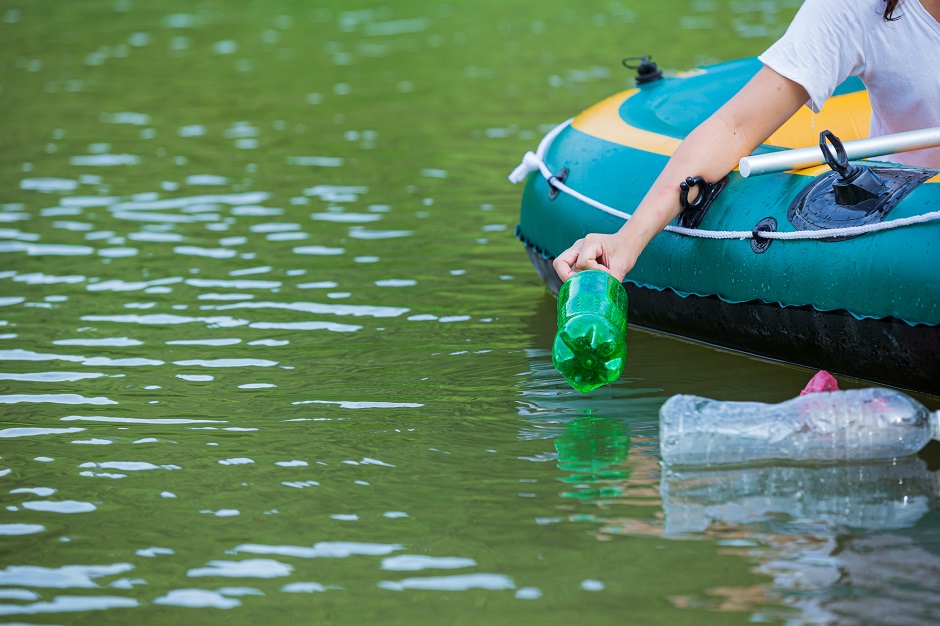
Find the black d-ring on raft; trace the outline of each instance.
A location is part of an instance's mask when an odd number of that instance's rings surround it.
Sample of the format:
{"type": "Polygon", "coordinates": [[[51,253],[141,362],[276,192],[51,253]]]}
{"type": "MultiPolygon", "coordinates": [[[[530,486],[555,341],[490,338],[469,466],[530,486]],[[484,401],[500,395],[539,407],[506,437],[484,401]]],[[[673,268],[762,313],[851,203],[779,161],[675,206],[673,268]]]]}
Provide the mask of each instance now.
{"type": "Polygon", "coordinates": [[[840,139],[829,130],[820,132],[819,139],[819,147],[828,166],[838,174],[838,180],[834,181],[832,187],[835,197],[836,203],[841,206],[853,207],[864,203],[869,200],[875,200],[890,193],[885,181],[869,168],[863,165],[854,165],[849,163],[846,151],[840,139]],[[837,150],[834,156],[830,150],[826,140],[837,150]]]}
{"type": "Polygon", "coordinates": [[[676,224],[685,228],[697,228],[704,217],[705,213],[729,181],[729,177],[726,176],[716,183],[709,183],[699,176],[685,178],[687,179],[680,184],[680,203],[683,209],[676,224]],[[693,201],[689,201],[689,191],[695,186],[699,187],[699,192],[693,201]]]}
{"type": "Polygon", "coordinates": [[[823,130],[819,136],[819,146],[827,165],[844,179],[851,177],[858,168],[849,164],[846,151],[840,139],[829,130],[823,130]],[[832,154],[828,144],[835,148],[835,155],[832,154]]]}

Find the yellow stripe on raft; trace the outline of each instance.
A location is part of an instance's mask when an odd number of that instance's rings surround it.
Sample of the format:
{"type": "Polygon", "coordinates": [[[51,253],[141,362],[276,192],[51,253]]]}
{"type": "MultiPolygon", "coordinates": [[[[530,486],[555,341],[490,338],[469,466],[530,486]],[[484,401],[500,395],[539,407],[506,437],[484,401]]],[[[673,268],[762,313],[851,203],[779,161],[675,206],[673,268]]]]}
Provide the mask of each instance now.
{"type": "MultiPolygon", "coordinates": [[[[818,145],[819,129],[829,129],[843,141],[848,141],[867,137],[871,112],[870,101],[866,90],[829,97],[821,113],[815,114],[807,107],[803,107],[769,137],[765,144],[785,148],[798,148],[818,145]]],[[[630,126],[620,116],[620,108],[627,99],[639,93],[640,89],[632,89],[612,95],[586,110],[573,119],[571,126],[580,131],[600,139],[628,147],[669,157],[673,155],[682,140],[630,126]]],[[[791,173],[815,177],[830,171],[827,165],[820,165],[791,173]]],[[[924,182],[929,183],[940,183],[940,173],[924,182]]]]}
{"type": "Polygon", "coordinates": [[[628,98],[639,92],[638,88],[619,93],[605,99],[581,113],[572,122],[572,127],[591,136],[636,149],[671,157],[682,140],[633,127],[624,122],[620,116],[619,109],[628,98]]]}
{"type": "MultiPolygon", "coordinates": [[[[867,92],[861,91],[832,97],[827,102],[822,112],[814,115],[808,108],[803,107],[774,133],[766,143],[777,147],[794,148],[818,145],[819,129],[830,129],[844,141],[867,137],[871,110],[867,92]]],[[[573,120],[572,125],[575,129],[601,139],[640,150],[671,157],[682,140],[634,127],[621,120],[619,110],[625,101],[638,93],[638,88],[616,94],[605,99],[581,113],[573,120]]]]}
{"type": "Polygon", "coordinates": [[[808,107],[802,107],[774,133],[768,139],[765,144],[788,148],[798,148],[819,145],[819,132],[829,129],[843,142],[869,137],[871,106],[867,91],[862,90],[829,98],[820,113],[814,114],[808,107]]]}

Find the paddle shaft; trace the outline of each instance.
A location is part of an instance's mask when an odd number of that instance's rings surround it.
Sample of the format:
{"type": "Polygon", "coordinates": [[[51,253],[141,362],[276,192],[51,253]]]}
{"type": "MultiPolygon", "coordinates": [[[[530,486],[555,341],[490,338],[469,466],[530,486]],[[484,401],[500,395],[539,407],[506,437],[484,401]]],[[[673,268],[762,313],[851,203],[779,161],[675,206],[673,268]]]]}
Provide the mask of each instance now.
{"type": "MultiPolygon", "coordinates": [[[[940,127],[935,127],[844,142],[844,147],[849,160],[855,160],[940,146],[940,127]]],[[[826,162],[819,147],[808,147],[745,157],[739,161],[739,170],[743,177],[793,170],[797,170],[820,165],[826,162]]]]}

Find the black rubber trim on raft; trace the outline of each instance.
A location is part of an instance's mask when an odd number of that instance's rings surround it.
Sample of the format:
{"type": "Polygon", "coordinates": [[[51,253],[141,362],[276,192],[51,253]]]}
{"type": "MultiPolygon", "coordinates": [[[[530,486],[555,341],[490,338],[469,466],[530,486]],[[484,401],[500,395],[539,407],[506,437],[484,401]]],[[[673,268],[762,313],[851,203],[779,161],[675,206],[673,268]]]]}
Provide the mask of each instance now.
{"type": "MultiPolygon", "coordinates": [[[[671,290],[657,290],[624,283],[629,299],[629,324],[676,335],[725,348],[910,390],[940,395],[940,327],[925,325],[912,326],[897,318],[857,319],[846,310],[820,311],[808,306],[785,307],[760,301],[732,304],[713,296],[682,296],[671,290]]],[[[553,293],[557,294],[561,281],[553,270],[551,258],[527,245],[526,250],[536,271],[553,293]]]]}

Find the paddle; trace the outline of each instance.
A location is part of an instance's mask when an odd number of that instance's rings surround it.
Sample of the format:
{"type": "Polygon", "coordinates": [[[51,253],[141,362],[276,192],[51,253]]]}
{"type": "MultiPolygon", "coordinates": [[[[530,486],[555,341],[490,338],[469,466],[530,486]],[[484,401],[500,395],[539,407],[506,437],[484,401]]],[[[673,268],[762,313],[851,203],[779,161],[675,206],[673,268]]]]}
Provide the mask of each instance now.
{"type": "MultiPolygon", "coordinates": [[[[940,127],[924,129],[897,133],[870,138],[848,141],[843,144],[848,159],[855,160],[940,146],[940,127]]],[[[739,171],[743,177],[793,170],[797,170],[820,165],[826,162],[821,149],[815,146],[744,157],[739,161],[739,171]]]]}

